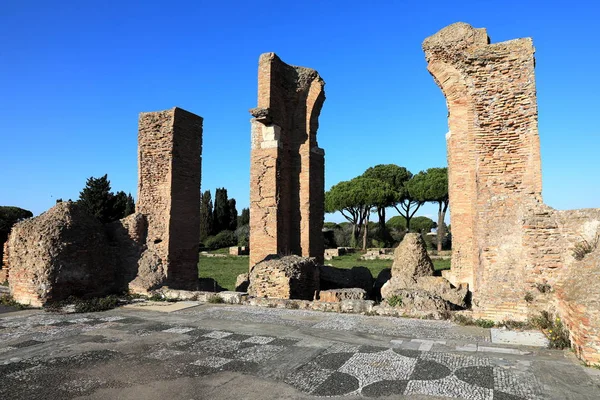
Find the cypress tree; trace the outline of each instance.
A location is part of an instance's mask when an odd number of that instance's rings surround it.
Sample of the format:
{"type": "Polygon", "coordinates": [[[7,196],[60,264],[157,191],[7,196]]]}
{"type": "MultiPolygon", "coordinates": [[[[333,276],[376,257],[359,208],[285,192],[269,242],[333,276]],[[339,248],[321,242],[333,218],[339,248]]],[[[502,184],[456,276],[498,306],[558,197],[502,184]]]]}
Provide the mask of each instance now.
{"type": "Polygon", "coordinates": [[[106,174],[99,178],[89,177],[86,182],[86,185],[80,193],[79,202],[87,211],[89,213],[99,219],[101,222],[106,223],[111,221],[113,216],[113,194],[110,190],[110,183],[106,174]]]}
{"type": "Polygon", "coordinates": [[[214,204],[213,225],[213,235],[225,230],[229,229],[230,219],[229,203],[227,196],[227,190],[224,188],[217,188],[216,191],[214,204]]]}
{"type": "Polygon", "coordinates": [[[204,241],[213,231],[213,205],[210,190],[208,190],[201,194],[200,217],[200,241],[204,241]]]}
{"type": "Polygon", "coordinates": [[[240,216],[238,219],[238,226],[240,226],[249,225],[250,219],[250,217],[249,208],[243,208],[240,216]]]}
{"type": "Polygon", "coordinates": [[[229,210],[230,220],[228,229],[234,232],[237,228],[238,217],[238,213],[236,207],[236,199],[232,198],[228,200],[229,210]]]}

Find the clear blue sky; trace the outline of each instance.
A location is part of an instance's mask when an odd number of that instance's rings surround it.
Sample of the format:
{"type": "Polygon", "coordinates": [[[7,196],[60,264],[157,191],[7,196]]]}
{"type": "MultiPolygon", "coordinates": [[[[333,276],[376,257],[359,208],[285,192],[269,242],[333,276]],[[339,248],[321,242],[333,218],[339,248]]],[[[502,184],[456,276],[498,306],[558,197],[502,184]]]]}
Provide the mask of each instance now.
{"type": "MultiPolygon", "coordinates": [[[[547,204],[559,209],[600,207],[600,162],[597,156],[600,148],[600,81],[596,76],[600,60],[598,29],[599,6],[594,2],[510,1],[468,2],[446,1],[204,1],[8,1],[0,3],[0,121],[0,205],[15,205],[40,213],[53,205],[56,198],[75,199],[89,177],[107,173],[114,189],[136,194],[137,176],[136,144],[138,113],[178,106],[205,117],[202,190],[225,186],[241,208],[249,204],[250,108],[256,106],[258,56],[264,52],[276,52],[285,62],[317,69],[326,82],[326,100],[321,114],[318,142],[326,152],[326,187],[361,174],[366,168],[383,163],[395,163],[415,172],[426,168],[446,165],[445,135],[447,126],[445,99],[427,71],[421,44],[425,38],[457,20],[488,29],[492,42],[532,36],[536,50],[539,123],[542,151],[544,197],[547,204]]],[[[419,214],[434,215],[436,208],[428,206],[419,214]]],[[[325,220],[341,220],[341,216],[327,216],[325,220]]]]}

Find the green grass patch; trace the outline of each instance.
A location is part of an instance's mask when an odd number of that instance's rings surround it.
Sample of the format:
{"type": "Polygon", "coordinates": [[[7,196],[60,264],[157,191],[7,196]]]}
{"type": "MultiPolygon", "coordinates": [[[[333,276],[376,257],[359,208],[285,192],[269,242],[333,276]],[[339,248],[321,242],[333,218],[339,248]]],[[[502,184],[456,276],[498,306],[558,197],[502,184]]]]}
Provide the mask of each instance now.
{"type": "MultiPolygon", "coordinates": [[[[213,278],[221,286],[229,290],[235,290],[235,283],[238,275],[249,272],[249,258],[244,256],[209,257],[200,255],[199,266],[199,278],[213,278]]],[[[361,253],[355,253],[342,256],[324,262],[338,268],[350,269],[356,266],[362,266],[368,268],[375,279],[384,268],[391,268],[393,260],[360,260],[361,253]]],[[[450,268],[450,260],[433,260],[435,270],[442,270],[450,268]]],[[[214,253],[227,254],[228,248],[215,250],[214,253]]]]}
{"type": "Polygon", "coordinates": [[[201,254],[198,267],[200,278],[213,278],[219,285],[228,290],[235,290],[235,284],[237,276],[244,273],[248,273],[249,269],[249,258],[245,256],[209,257],[203,256],[201,254]]]}

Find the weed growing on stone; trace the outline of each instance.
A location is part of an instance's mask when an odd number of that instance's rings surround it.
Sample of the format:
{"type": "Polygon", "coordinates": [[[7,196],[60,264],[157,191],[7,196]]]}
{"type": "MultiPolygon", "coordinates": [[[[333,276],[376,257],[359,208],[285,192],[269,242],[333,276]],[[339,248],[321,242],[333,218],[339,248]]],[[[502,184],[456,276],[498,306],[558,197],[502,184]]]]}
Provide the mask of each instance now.
{"type": "Polygon", "coordinates": [[[459,314],[455,314],[453,318],[454,322],[460,325],[473,325],[478,326],[482,328],[491,328],[495,326],[495,322],[490,320],[484,319],[473,319],[472,317],[459,314]]]}
{"type": "Polygon", "coordinates": [[[207,301],[212,304],[221,304],[225,302],[223,298],[221,296],[217,295],[213,295],[209,297],[207,301]]]}
{"type": "Polygon", "coordinates": [[[295,302],[288,302],[287,304],[286,302],[285,308],[290,309],[299,309],[299,304],[295,302]]]}
{"type": "Polygon", "coordinates": [[[497,324],[497,326],[502,327],[506,327],[507,329],[514,330],[520,330],[531,329],[532,327],[531,323],[528,321],[505,320],[497,324]]]}
{"type": "Polygon", "coordinates": [[[475,325],[480,327],[483,328],[491,328],[495,326],[495,322],[490,320],[484,319],[475,319],[474,322],[475,325]]]}
{"type": "Polygon", "coordinates": [[[551,293],[552,291],[552,286],[545,282],[543,283],[536,283],[535,286],[538,291],[542,293],[551,293]]]}
{"type": "Polygon", "coordinates": [[[65,300],[48,303],[43,307],[46,312],[64,312],[66,307],[71,312],[78,313],[99,312],[109,310],[115,308],[125,301],[123,301],[116,295],[108,295],[110,296],[92,298],[88,299],[83,299],[71,296],[65,300]]]}
{"type": "Polygon", "coordinates": [[[533,302],[534,298],[533,294],[529,291],[525,293],[524,300],[528,303],[529,303],[533,302]]]}
{"type": "Polygon", "coordinates": [[[387,301],[388,303],[391,307],[402,306],[402,297],[397,295],[392,295],[387,301]]]}
{"type": "Polygon", "coordinates": [[[595,250],[600,242],[600,232],[598,232],[593,239],[589,241],[583,238],[581,242],[577,243],[574,247],[573,252],[573,257],[577,260],[581,260],[588,254],[595,250]]]}
{"type": "Polygon", "coordinates": [[[5,282],[0,283],[1,286],[5,286],[8,287],[9,285],[9,284],[8,280],[3,281],[5,282]]]}
{"type": "Polygon", "coordinates": [[[1,296],[0,297],[0,305],[10,307],[17,308],[15,309],[21,310],[29,308],[28,306],[24,305],[21,304],[17,302],[9,295],[3,295],[1,296]]]}
{"type": "Polygon", "coordinates": [[[545,334],[549,341],[549,348],[562,349],[567,348],[571,346],[568,330],[564,326],[560,318],[555,316],[551,313],[547,311],[542,311],[539,316],[530,319],[531,324],[542,331],[545,334]]]}

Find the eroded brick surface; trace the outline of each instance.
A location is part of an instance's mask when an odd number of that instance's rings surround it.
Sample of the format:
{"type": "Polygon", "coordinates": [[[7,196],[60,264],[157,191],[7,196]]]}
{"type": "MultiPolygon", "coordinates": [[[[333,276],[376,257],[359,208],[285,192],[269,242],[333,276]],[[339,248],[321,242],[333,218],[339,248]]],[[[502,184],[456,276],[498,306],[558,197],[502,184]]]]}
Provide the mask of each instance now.
{"type": "Polygon", "coordinates": [[[132,287],[141,291],[166,284],[174,288],[195,288],[197,284],[197,274],[200,220],[199,216],[202,136],[202,118],[179,108],[174,108],[169,110],[141,114],[139,120],[138,149],[138,164],[139,170],[137,211],[145,216],[148,226],[145,252],[141,255],[138,276],[132,283],[132,287]]]}
{"type": "Polygon", "coordinates": [[[600,295],[600,288],[590,284],[588,298],[571,294],[573,288],[598,278],[596,268],[577,263],[572,252],[583,240],[592,240],[600,230],[600,209],[557,211],[543,204],[541,196],[541,173],[534,69],[535,65],[533,42],[528,37],[491,45],[485,29],[475,29],[465,23],[456,23],[447,27],[424,41],[423,45],[430,72],[446,97],[449,114],[449,131],[447,135],[450,205],[452,212],[453,251],[451,272],[443,274],[455,284],[468,283],[472,294],[474,316],[496,320],[523,319],[540,311],[557,308],[569,324],[579,354],[586,360],[597,361],[600,338],[597,306],[600,295]]]}
{"type": "Polygon", "coordinates": [[[318,147],[316,136],[319,115],[325,98],[324,82],[316,71],[308,68],[287,65],[273,53],[266,53],[260,56],[258,80],[258,107],[252,110],[252,136],[250,202],[250,267],[271,254],[292,254],[314,257],[322,261],[324,250],[322,232],[324,209],[324,151],[318,147]]]}

